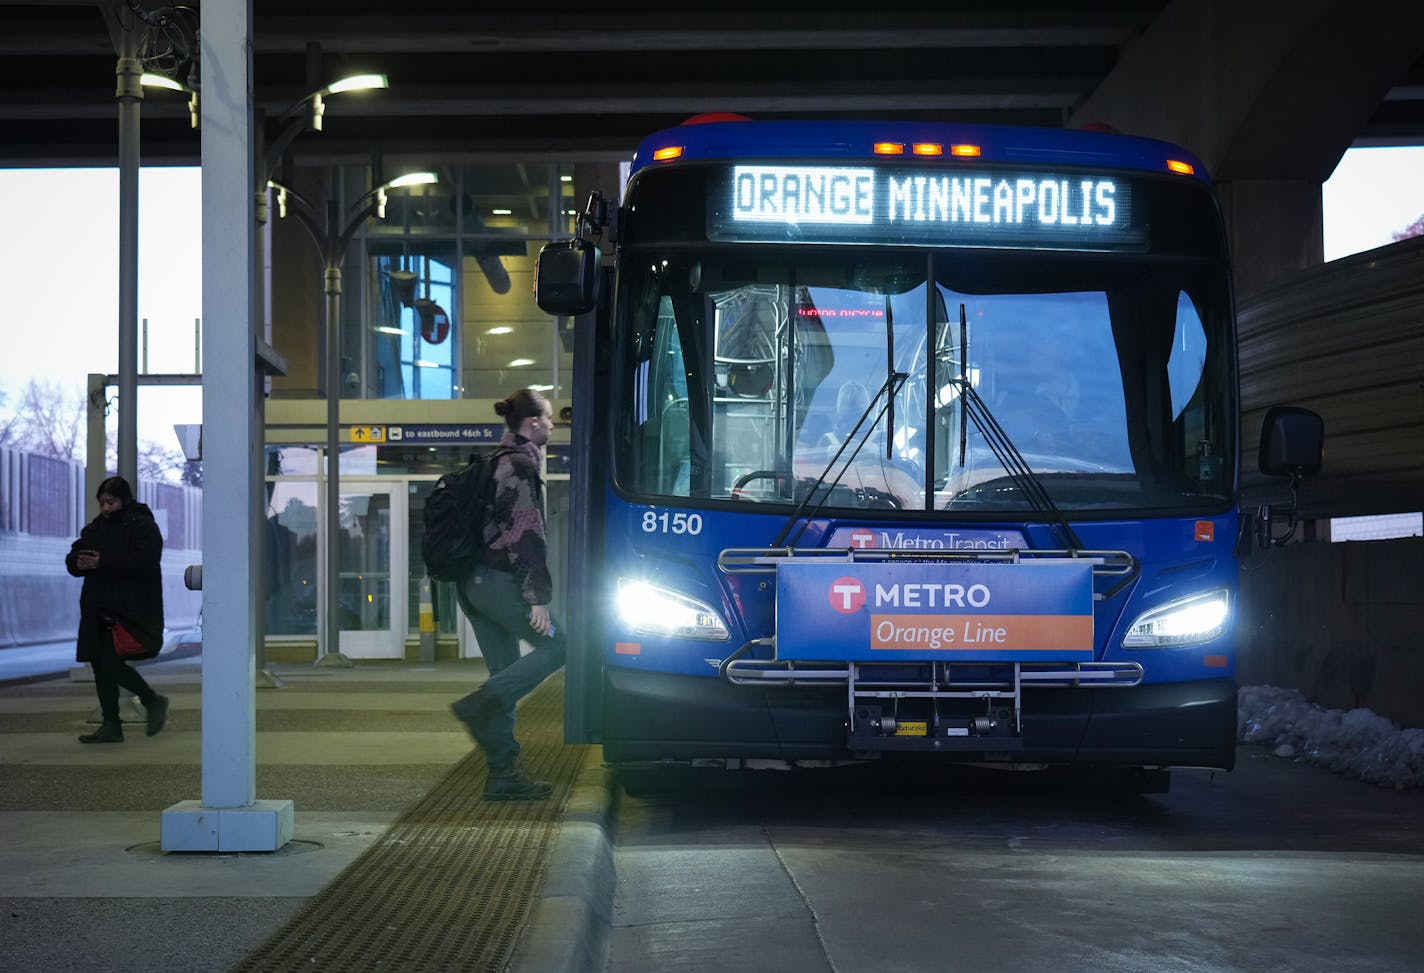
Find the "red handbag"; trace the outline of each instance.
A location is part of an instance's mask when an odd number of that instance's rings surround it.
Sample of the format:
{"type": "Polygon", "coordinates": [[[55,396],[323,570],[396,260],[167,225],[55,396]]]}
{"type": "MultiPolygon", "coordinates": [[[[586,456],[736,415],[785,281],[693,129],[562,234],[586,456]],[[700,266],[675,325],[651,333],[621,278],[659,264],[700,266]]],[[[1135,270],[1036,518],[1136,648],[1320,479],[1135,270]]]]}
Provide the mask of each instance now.
{"type": "Polygon", "coordinates": [[[143,656],[149,654],[149,650],[120,622],[116,621],[110,627],[112,642],[116,654],[121,657],[143,656]]]}

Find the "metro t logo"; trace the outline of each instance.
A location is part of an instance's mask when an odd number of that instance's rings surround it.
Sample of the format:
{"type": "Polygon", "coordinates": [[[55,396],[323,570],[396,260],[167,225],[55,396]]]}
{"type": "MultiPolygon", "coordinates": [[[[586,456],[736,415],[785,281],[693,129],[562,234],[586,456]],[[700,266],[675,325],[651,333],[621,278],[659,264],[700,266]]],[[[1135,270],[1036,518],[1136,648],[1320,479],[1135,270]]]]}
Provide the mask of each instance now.
{"type": "Polygon", "coordinates": [[[876,547],[875,533],[871,530],[866,528],[857,528],[852,531],[849,538],[851,547],[858,549],[872,548],[876,547]]]}
{"type": "Polygon", "coordinates": [[[851,614],[857,612],[864,605],[866,598],[866,588],[858,579],[847,576],[836,579],[829,587],[829,601],[833,609],[843,614],[851,614]]]}

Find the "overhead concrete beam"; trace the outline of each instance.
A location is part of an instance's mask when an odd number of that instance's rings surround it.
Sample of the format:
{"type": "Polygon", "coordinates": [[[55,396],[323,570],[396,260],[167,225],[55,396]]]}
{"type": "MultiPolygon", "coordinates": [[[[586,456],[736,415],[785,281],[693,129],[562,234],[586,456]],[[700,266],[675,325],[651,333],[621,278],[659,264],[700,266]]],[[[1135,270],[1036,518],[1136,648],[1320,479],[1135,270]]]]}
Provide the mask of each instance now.
{"type": "Polygon", "coordinates": [[[1129,44],[1115,69],[1070,116],[1070,125],[1105,123],[1123,131],[1178,143],[1197,153],[1217,180],[1252,179],[1324,181],[1393,85],[1403,79],[1424,51],[1424,2],[1403,0],[1174,0],[1140,38],[1129,44]]]}

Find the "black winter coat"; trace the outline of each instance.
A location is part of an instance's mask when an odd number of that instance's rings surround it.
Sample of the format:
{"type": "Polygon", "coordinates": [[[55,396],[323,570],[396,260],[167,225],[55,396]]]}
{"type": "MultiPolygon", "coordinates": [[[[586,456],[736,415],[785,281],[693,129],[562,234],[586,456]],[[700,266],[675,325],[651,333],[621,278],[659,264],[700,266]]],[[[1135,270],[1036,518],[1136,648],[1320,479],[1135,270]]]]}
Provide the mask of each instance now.
{"type": "Polygon", "coordinates": [[[164,623],[161,560],[163,539],[148,505],[132,501],[108,517],[100,515],[83,528],[65,560],[69,574],[84,579],[80,600],[81,614],[76,644],[76,661],[87,662],[97,659],[102,639],[109,639],[103,628],[105,618],[116,618],[155,655],[162,645],[164,623]],[[92,549],[100,554],[98,567],[90,572],[77,569],[78,552],[92,549]]]}

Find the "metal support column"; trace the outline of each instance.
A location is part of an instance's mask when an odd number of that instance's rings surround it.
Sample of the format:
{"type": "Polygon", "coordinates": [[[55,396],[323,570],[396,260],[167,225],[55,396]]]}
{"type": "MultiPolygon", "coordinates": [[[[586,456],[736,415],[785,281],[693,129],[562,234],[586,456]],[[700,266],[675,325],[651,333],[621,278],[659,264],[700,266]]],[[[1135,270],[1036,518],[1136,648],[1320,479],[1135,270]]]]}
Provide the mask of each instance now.
{"type": "Polygon", "coordinates": [[[115,39],[118,49],[116,93],[119,113],[119,299],[117,471],[137,490],[137,339],[138,291],[140,123],[143,94],[141,82],[142,66],[138,56],[139,33],[132,11],[119,11],[116,18],[117,27],[115,39]]]}

